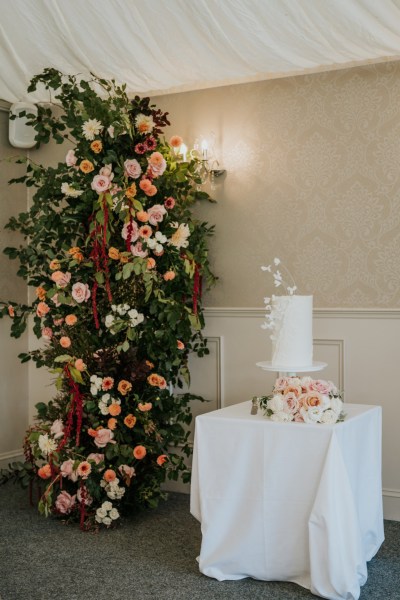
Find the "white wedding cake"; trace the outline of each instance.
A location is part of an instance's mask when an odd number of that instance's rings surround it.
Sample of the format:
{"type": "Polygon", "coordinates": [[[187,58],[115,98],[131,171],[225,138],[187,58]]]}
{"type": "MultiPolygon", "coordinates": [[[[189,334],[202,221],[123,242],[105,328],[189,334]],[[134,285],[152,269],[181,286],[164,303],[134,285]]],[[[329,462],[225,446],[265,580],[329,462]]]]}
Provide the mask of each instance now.
{"type": "Polygon", "coordinates": [[[306,367],[312,365],[313,361],[312,309],[313,305],[313,296],[286,295],[273,297],[271,315],[273,324],[271,337],[272,341],[272,356],[271,365],[282,371],[294,371],[298,368],[306,367]]]}

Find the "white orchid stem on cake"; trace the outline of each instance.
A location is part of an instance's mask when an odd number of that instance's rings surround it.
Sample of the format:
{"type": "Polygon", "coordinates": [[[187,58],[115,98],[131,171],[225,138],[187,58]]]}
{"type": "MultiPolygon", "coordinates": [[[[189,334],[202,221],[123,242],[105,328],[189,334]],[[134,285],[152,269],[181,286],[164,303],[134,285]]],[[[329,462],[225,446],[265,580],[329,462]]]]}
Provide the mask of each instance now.
{"type": "Polygon", "coordinates": [[[275,287],[285,290],[283,295],[274,295],[264,298],[266,312],[265,319],[261,327],[271,331],[270,338],[272,342],[272,356],[271,363],[278,371],[295,373],[299,369],[303,369],[312,365],[313,357],[312,316],[312,296],[303,296],[295,294],[297,287],[291,274],[282,264],[279,258],[274,258],[272,265],[262,266],[261,269],[272,274],[275,287]],[[281,274],[283,270],[286,278],[281,274]],[[285,280],[288,276],[290,281],[285,280]]]}

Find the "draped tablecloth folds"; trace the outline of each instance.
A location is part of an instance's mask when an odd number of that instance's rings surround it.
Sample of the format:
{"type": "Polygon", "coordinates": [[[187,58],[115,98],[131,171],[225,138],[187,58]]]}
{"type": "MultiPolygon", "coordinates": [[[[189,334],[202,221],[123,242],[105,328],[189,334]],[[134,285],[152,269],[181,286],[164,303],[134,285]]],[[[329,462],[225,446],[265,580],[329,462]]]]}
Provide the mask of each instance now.
{"type": "Polygon", "coordinates": [[[191,514],[201,522],[202,538],[199,565],[201,573],[219,580],[235,580],[247,577],[268,581],[287,581],[294,582],[329,600],[358,600],[361,587],[367,580],[367,563],[376,553],[384,540],[381,477],[381,407],[352,404],[345,404],[346,421],[333,425],[271,422],[261,414],[251,415],[251,401],[198,416],[196,422],[191,489],[191,514]]]}

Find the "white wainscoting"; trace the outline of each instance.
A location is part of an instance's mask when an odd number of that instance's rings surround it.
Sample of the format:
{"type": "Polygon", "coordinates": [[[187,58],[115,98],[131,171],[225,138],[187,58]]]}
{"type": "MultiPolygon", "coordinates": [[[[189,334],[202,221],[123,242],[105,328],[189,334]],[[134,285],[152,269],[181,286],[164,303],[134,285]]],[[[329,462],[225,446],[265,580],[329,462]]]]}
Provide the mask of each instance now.
{"type": "MultiPolygon", "coordinates": [[[[350,403],[376,404],[383,406],[383,494],[385,518],[400,521],[400,470],[398,466],[400,455],[400,388],[395,382],[397,373],[400,369],[400,310],[351,310],[315,309],[313,323],[314,345],[314,360],[327,362],[329,366],[317,376],[334,381],[344,393],[344,400],[350,403]]],[[[249,399],[253,396],[270,393],[276,375],[256,368],[256,362],[270,359],[271,347],[268,333],[260,328],[265,313],[262,309],[250,308],[210,308],[205,311],[206,327],[204,334],[209,339],[210,355],[204,359],[192,358],[190,363],[192,376],[191,391],[204,396],[208,401],[206,405],[197,402],[194,407],[194,414],[238,403],[249,399]]],[[[187,486],[168,484],[167,488],[188,492],[187,486]]]]}

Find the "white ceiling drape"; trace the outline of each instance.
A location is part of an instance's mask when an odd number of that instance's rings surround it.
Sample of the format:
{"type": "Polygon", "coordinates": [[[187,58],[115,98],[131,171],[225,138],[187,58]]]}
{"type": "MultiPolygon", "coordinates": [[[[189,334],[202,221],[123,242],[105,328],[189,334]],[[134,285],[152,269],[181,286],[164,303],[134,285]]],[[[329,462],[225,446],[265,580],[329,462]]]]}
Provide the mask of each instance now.
{"type": "Polygon", "coordinates": [[[114,78],[120,83],[125,82],[129,93],[154,94],[203,88],[232,83],[272,78],[400,58],[400,0],[45,0],[0,0],[0,98],[10,102],[22,100],[46,100],[48,95],[27,96],[26,91],[29,80],[46,67],[53,67],[70,74],[93,72],[104,78],[114,78]]]}

